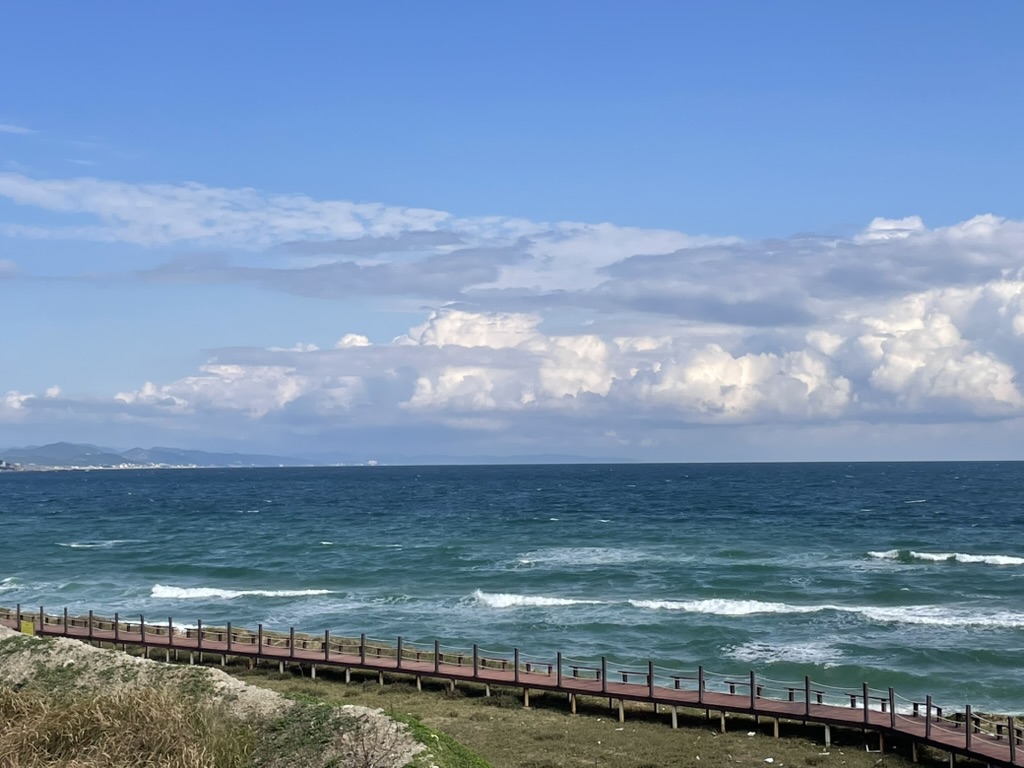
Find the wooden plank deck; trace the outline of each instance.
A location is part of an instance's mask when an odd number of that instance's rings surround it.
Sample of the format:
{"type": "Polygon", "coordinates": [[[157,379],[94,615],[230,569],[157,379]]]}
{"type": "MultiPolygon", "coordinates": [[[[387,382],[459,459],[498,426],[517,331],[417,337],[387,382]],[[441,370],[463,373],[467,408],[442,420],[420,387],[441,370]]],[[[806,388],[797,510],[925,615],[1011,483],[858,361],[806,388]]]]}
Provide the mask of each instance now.
{"type": "Polygon", "coordinates": [[[786,685],[781,688],[750,673],[749,678],[711,681],[725,690],[711,689],[702,669],[695,675],[659,675],[651,664],[647,670],[609,670],[604,659],[600,667],[586,667],[563,661],[561,654],[552,663],[521,659],[517,649],[513,658],[482,657],[478,651],[452,653],[435,644],[434,648],[391,646],[371,645],[363,635],[359,640],[332,638],[328,632],[321,638],[257,630],[222,628],[175,629],[172,621],[158,626],[145,621],[127,622],[96,617],[80,618],[23,612],[0,609],[0,624],[17,629],[19,621],[31,621],[35,633],[158,650],[226,656],[348,670],[362,670],[445,680],[454,685],[461,681],[520,688],[527,704],[531,690],[565,693],[574,709],[577,695],[605,697],[618,703],[620,720],[626,716],[622,701],[640,702],[671,709],[674,728],[679,707],[719,712],[724,729],[726,712],[780,719],[872,730],[883,738],[894,735],[943,750],[952,756],[957,754],[1006,768],[1024,766],[1024,729],[1012,719],[993,721],[974,718],[968,710],[959,722],[946,716],[929,701],[914,703],[914,715],[895,711],[896,700],[891,689],[886,697],[868,689],[826,692],[807,678],[802,685],[786,685]],[[834,702],[849,701],[847,707],[834,702]]]}

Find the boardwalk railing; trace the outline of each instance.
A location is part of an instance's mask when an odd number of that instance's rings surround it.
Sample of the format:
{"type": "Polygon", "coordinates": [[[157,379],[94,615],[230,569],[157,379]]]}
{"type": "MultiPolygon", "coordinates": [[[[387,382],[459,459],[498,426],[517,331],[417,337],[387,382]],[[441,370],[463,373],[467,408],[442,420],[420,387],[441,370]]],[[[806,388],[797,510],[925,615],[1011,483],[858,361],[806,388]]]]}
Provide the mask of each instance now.
{"type": "Polygon", "coordinates": [[[969,704],[961,712],[945,709],[927,696],[923,701],[904,698],[890,688],[883,690],[864,685],[856,689],[839,688],[811,680],[783,681],[761,676],[752,671],[744,675],[717,674],[702,668],[682,670],[654,665],[620,665],[608,659],[575,659],[559,653],[553,659],[525,655],[517,648],[509,652],[448,646],[436,641],[431,645],[409,643],[400,637],[386,640],[363,635],[352,637],[298,633],[292,627],[287,633],[231,626],[178,625],[170,618],[165,622],[147,621],[144,616],[111,618],[94,615],[47,614],[43,608],[28,613],[18,606],[13,610],[0,607],[0,623],[40,635],[57,636],[143,648],[147,657],[153,649],[164,649],[167,660],[181,652],[188,652],[190,663],[206,654],[219,656],[222,666],[229,656],[247,658],[251,666],[260,661],[276,661],[283,672],[287,663],[308,665],[314,679],[318,665],[343,669],[347,683],[352,669],[376,671],[381,685],[387,672],[413,675],[419,688],[424,678],[444,679],[454,688],[458,681],[481,683],[489,696],[491,684],[521,688],[527,707],[531,689],[568,694],[569,707],[575,713],[577,695],[608,697],[610,706],[617,706],[620,721],[625,719],[624,701],[650,703],[658,713],[661,707],[670,707],[672,728],[677,727],[679,707],[718,711],[723,732],[726,726],[726,712],[772,718],[777,738],[780,719],[824,724],[826,745],[830,742],[832,725],[860,728],[877,733],[883,750],[886,734],[909,738],[916,760],[918,743],[948,751],[951,765],[957,753],[997,766],[1024,766],[1024,726],[1011,717],[998,717],[974,712],[969,704]]]}

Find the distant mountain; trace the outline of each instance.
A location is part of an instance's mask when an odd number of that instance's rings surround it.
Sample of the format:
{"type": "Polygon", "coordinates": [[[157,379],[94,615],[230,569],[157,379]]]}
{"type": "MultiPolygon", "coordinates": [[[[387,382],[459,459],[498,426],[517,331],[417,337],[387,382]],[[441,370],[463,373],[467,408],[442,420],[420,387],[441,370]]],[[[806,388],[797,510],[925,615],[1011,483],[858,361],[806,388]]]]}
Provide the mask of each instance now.
{"type": "Polygon", "coordinates": [[[266,455],[254,455],[234,453],[212,453],[201,451],[156,447],[149,449],[135,448],[122,452],[93,445],[62,442],[41,446],[31,446],[0,451],[0,459],[9,464],[15,464],[27,469],[84,467],[99,468],[162,466],[235,467],[301,466],[311,462],[294,458],[266,455]]]}

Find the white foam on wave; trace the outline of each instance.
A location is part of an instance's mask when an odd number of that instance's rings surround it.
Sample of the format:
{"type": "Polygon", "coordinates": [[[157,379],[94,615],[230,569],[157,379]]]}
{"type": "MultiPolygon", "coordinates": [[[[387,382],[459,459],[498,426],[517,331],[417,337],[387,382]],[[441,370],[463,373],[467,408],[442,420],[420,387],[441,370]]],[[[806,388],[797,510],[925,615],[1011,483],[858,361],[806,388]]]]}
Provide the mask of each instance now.
{"type": "Polygon", "coordinates": [[[629,605],[644,609],[678,611],[733,616],[741,616],[768,613],[808,613],[827,610],[828,606],[800,606],[777,602],[767,602],[755,600],[715,599],[689,600],[687,601],[659,600],[628,600],[629,605]]]}
{"type": "Polygon", "coordinates": [[[603,601],[593,600],[526,595],[507,593],[486,593],[477,589],[473,594],[473,598],[478,602],[492,608],[545,607],[552,607],[578,605],[594,605],[603,604],[603,601]]]}
{"type": "Polygon", "coordinates": [[[755,664],[788,663],[821,665],[826,667],[831,666],[841,661],[843,657],[842,651],[822,642],[797,643],[777,646],[765,642],[751,641],[737,646],[726,648],[725,652],[728,657],[741,662],[755,664]]]}
{"type": "Polygon", "coordinates": [[[980,611],[950,606],[931,605],[894,607],[868,606],[845,606],[832,604],[810,605],[795,605],[777,602],[766,602],[751,600],[707,599],[688,601],[652,600],[628,600],[630,605],[642,609],[680,611],[727,616],[746,616],[758,614],[808,614],[828,611],[853,614],[874,622],[950,627],[1009,628],[1024,628],[1024,613],[1005,611],[980,611]]]}
{"type": "Polygon", "coordinates": [[[75,542],[57,542],[57,546],[76,549],[94,549],[92,548],[107,549],[123,544],[130,543],[136,543],[141,540],[106,540],[75,542]]]}
{"type": "Polygon", "coordinates": [[[0,592],[16,589],[18,585],[16,577],[8,577],[0,580],[0,592]]]}
{"type": "MultiPolygon", "coordinates": [[[[907,554],[913,559],[929,562],[947,562],[952,561],[964,563],[983,564],[1002,566],[1024,566],[1024,557],[995,554],[986,554],[976,555],[967,553],[951,552],[945,552],[935,553],[910,550],[907,554]]],[[[904,554],[899,549],[882,551],[871,551],[867,553],[871,558],[897,560],[904,554]]]]}
{"type": "Polygon", "coordinates": [[[652,560],[655,556],[640,549],[631,549],[607,547],[551,547],[523,553],[517,561],[518,565],[536,565],[558,567],[589,566],[607,566],[631,564],[652,560]]]}
{"type": "Polygon", "coordinates": [[[247,596],[274,597],[300,597],[333,594],[332,590],[320,589],[294,590],[232,590],[204,587],[185,588],[155,584],[151,590],[151,597],[163,599],[234,599],[247,596]]]}
{"type": "Polygon", "coordinates": [[[895,560],[900,557],[900,550],[896,549],[881,551],[870,551],[867,553],[870,557],[878,559],[886,559],[895,560]]]}

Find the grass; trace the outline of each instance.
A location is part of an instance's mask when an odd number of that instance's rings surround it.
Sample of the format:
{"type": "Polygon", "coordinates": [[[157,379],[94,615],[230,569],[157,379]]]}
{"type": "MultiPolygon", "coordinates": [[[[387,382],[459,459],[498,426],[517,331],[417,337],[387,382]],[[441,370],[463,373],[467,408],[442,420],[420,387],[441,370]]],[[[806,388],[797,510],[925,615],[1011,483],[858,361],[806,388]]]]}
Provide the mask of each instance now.
{"type": "Polygon", "coordinates": [[[140,766],[159,766],[163,768],[242,768],[249,765],[255,743],[255,733],[249,726],[228,719],[215,709],[172,688],[148,688],[126,689],[113,695],[67,696],[30,688],[18,691],[0,685],[0,765],[10,768],[41,768],[45,766],[74,766],[78,768],[136,768],[140,766]]]}
{"type": "MultiPolygon", "coordinates": [[[[396,717],[432,730],[439,738],[426,737],[422,740],[438,742],[442,737],[483,757],[486,762],[472,756],[449,764],[461,768],[555,768],[651,768],[663,766],[689,766],[696,768],[744,765],[766,766],[766,758],[772,758],[772,768],[781,766],[835,768],[911,768],[909,744],[895,743],[883,754],[878,753],[878,736],[852,729],[832,728],[832,748],[824,748],[822,727],[782,722],[780,740],[773,739],[770,722],[755,723],[750,717],[729,716],[727,733],[719,734],[717,714],[708,722],[703,711],[680,711],[680,729],[670,729],[667,712],[654,716],[650,706],[627,708],[626,723],[618,723],[617,712],[607,709],[607,699],[579,697],[577,716],[569,713],[565,696],[532,692],[530,709],[523,709],[519,690],[493,688],[491,697],[485,697],[482,687],[459,683],[453,695],[446,685],[425,683],[420,693],[410,679],[377,686],[376,675],[353,674],[353,682],[345,685],[341,676],[321,668],[315,681],[292,672],[281,675],[275,669],[231,667],[227,670],[252,684],[263,685],[290,695],[303,695],[328,704],[352,703],[382,709],[396,717]]],[[[945,765],[945,754],[920,748],[921,764],[945,765]]],[[[960,766],[972,765],[961,759],[960,766]]]]}

